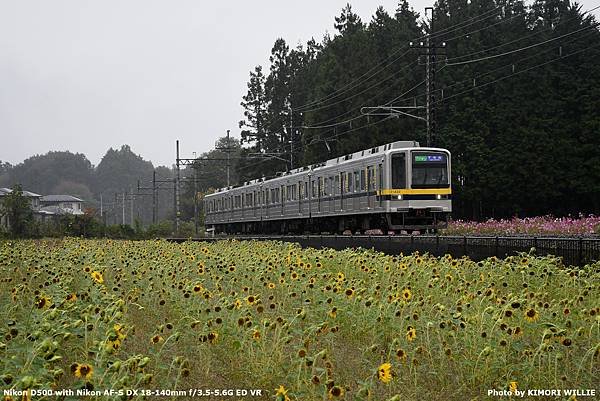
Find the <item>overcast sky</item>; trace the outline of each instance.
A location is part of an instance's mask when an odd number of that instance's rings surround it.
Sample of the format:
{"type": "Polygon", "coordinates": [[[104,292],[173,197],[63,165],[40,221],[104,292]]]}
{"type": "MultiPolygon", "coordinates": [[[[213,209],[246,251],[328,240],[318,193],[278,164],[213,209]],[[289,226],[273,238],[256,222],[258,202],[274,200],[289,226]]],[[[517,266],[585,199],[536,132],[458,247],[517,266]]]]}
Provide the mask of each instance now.
{"type": "MultiPolygon", "coordinates": [[[[193,152],[201,153],[213,148],[215,140],[230,129],[233,136],[239,137],[238,121],[242,119],[241,98],[246,92],[249,73],[259,63],[268,69],[268,56],[275,40],[282,36],[292,47],[313,37],[320,41],[326,31],[334,32],[333,23],[348,0],[266,0],[221,2],[194,0],[0,0],[0,160],[16,164],[33,155],[59,149],[82,153],[96,166],[109,148],[129,144],[134,152],[158,166],[174,164],[176,139],[180,139],[182,157],[191,157],[193,152]]],[[[368,22],[379,4],[392,15],[398,5],[396,0],[355,0],[350,2],[364,22],[368,22]]],[[[422,14],[423,8],[432,4],[430,0],[414,0],[409,3],[422,14]]],[[[583,10],[594,7],[593,0],[583,0],[583,10]]]]}

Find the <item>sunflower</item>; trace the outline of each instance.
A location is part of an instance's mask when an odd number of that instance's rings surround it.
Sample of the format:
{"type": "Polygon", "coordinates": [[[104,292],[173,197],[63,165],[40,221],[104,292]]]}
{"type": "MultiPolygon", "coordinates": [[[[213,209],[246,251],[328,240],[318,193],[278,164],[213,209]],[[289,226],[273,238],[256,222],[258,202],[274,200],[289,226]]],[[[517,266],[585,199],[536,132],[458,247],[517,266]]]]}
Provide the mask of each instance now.
{"type": "Polygon", "coordinates": [[[93,271],[91,274],[91,276],[97,283],[102,284],[104,283],[104,281],[103,277],[101,273],[97,271],[93,271]]]}
{"type": "Polygon", "coordinates": [[[328,393],[328,398],[331,399],[335,398],[339,398],[343,397],[344,393],[344,389],[342,387],[336,386],[332,386],[328,393]]]}
{"type": "Polygon", "coordinates": [[[511,381],[509,384],[509,391],[513,394],[517,393],[516,392],[518,383],[515,381],[511,381]]]}
{"type": "Polygon", "coordinates": [[[274,289],[276,287],[274,283],[273,282],[269,282],[267,286],[268,286],[269,289],[274,289]]]}
{"type": "Polygon", "coordinates": [[[275,393],[276,400],[281,401],[290,401],[290,399],[288,395],[287,396],[288,389],[287,391],[283,385],[280,385],[278,389],[276,389],[276,395],[275,393]]]}
{"type": "Polygon", "coordinates": [[[402,297],[405,301],[409,301],[412,297],[412,293],[411,293],[410,289],[406,288],[407,289],[404,289],[402,293],[402,297]]]}
{"type": "Polygon", "coordinates": [[[164,340],[162,336],[158,335],[156,335],[151,338],[151,342],[152,344],[156,344],[163,341],[164,340]]]}
{"type": "Polygon", "coordinates": [[[525,316],[526,320],[530,322],[534,322],[535,321],[539,318],[539,313],[533,308],[531,308],[526,311],[525,316]]]}
{"type": "Polygon", "coordinates": [[[74,364],[75,366],[71,365],[71,369],[76,377],[80,378],[84,378],[88,380],[92,377],[93,373],[93,367],[87,364],[74,364]]]}
{"type": "Polygon", "coordinates": [[[216,332],[210,332],[207,336],[208,341],[213,344],[217,342],[218,338],[218,333],[216,332]]]}
{"type": "Polygon", "coordinates": [[[71,302],[73,302],[77,300],[77,295],[74,293],[68,295],[67,294],[66,301],[71,302]]]}
{"type": "Polygon", "coordinates": [[[396,356],[401,360],[406,360],[407,356],[406,352],[402,349],[398,349],[396,352],[396,356]]]}
{"type": "Polygon", "coordinates": [[[50,304],[50,298],[44,295],[43,295],[39,297],[36,302],[36,306],[38,309],[42,309],[48,307],[50,304]]]}
{"type": "Polygon", "coordinates": [[[259,341],[261,339],[261,335],[260,331],[255,329],[252,333],[252,338],[257,341],[259,341]]]}
{"type": "Polygon", "coordinates": [[[406,337],[409,342],[412,342],[416,337],[416,329],[411,326],[410,325],[407,331],[406,336],[406,337]]]}
{"type": "Polygon", "coordinates": [[[385,383],[389,383],[392,379],[392,375],[391,371],[392,365],[389,363],[384,363],[378,367],[378,378],[381,382],[385,383]]]}

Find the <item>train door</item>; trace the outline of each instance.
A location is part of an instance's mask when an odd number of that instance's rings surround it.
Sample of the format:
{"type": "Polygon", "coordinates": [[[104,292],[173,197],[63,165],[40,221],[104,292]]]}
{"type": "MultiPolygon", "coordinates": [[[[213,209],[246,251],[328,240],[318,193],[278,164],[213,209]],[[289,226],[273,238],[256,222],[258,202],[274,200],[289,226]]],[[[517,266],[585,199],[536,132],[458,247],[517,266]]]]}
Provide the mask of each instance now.
{"type": "Polygon", "coordinates": [[[306,216],[310,217],[311,215],[311,205],[309,189],[309,180],[307,180],[303,182],[303,197],[304,201],[303,208],[303,214],[306,216]]]}
{"type": "Polygon", "coordinates": [[[283,185],[281,185],[280,187],[280,191],[281,209],[281,215],[284,215],[285,213],[285,201],[286,191],[284,190],[287,188],[283,185]]]}
{"type": "Polygon", "coordinates": [[[353,172],[354,187],[353,206],[354,210],[360,210],[360,189],[361,191],[360,184],[360,174],[358,170],[357,170],[353,172]]]}
{"type": "Polygon", "coordinates": [[[339,188],[340,193],[339,202],[339,206],[340,204],[339,211],[344,210],[344,195],[346,184],[346,180],[345,173],[341,172],[339,174],[340,179],[339,182],[340,183],[339,188]]]}
{"type": "Polygon", "coordinates": [[[320,213],[322,212],[323,190],[323,177],[318,177],[317,181],[318,185],[317,189],[318,203],[318,212],[320,213]]]}
{"type": "Polygon", "coordinates": [[[368,208],[372,209],[374,206],[374,193],[375,189],[374,174],[374,166],[368,166],[367,169],[367,183],[368,197],[367,195],[368,201],[368,208]]]}
{"type": "MultiPolygon", "coordinates": [[[[380,162],[380,164],[378,164],[377,173],[377,191],[382,191],[383,189],[383,166],[380,162]]],[[[379,196],[379,206],[382,207],[383,205],[383,195],[379,196]]]]}

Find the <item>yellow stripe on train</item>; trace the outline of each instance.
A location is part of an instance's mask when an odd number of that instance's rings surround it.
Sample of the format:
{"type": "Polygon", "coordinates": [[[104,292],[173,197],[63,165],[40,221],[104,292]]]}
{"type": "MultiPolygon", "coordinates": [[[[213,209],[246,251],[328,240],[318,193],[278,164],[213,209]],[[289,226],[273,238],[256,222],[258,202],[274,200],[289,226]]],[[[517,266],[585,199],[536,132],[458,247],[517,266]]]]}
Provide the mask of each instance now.
{"type": "Polygon", "coordinates": [[[451,194],[451,188],[432,188],[430,189],[384,189],[377,191],[377,195],[447,195],[451,194]]]}

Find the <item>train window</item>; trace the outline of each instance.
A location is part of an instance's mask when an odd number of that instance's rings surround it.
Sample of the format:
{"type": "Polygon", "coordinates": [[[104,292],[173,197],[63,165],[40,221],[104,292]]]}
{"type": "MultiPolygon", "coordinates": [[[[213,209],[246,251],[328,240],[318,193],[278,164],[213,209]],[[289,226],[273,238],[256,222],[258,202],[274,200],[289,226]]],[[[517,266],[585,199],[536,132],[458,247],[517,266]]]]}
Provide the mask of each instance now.
{"type": "Polygon", "coordinates": [[[340,191],[340,176],[338,175],[337,174],[334,178],[334,193],[335,195],[339,195],[340,191]]]}
{"type": "Polygon", "coordinates": [[[361,190],[360,181],[360,176],[359,171],[354,171],[354,191],[357,192],[361,190]]]}
{"type": "Polygon", "coordinates": [[[309,194],[308,183],[306,180],[304,183],[304,190],[303,195],[304,193],[304,199],[307,199],[309,194]]]}
{"type": "Polygon", "coordinates": [[[346,176],[346,191],[348,192],[352,192],[353,190],[353,184],[352,173],[348,172],[346,176]]]}
{"type": "Polygon", "coordinates": [[[340,193],[342,194],[346,192],[346,176],[344,172],[340,173],[340,193]]]}
{"type": "Polygon", "coordinates": [[[317,193],[316,182],[315,180],[312,180],[311,185],[311,196],[314,198],[316,198],[317,195],[315,194],[317,193]]]}
{"type": "Polygon", "coordinates": [[[392,188],[397,189],[402,189],[406,188],[406,162],[405,153],[397,153],[392,155],[391,168],[392,184],[392,188]]]}
{"type": "Polygon", "coordinates": [[[277,188],[275,190],[275,203],[279,203],[281,198],[280,190],[281,189],[277,188]]]}

